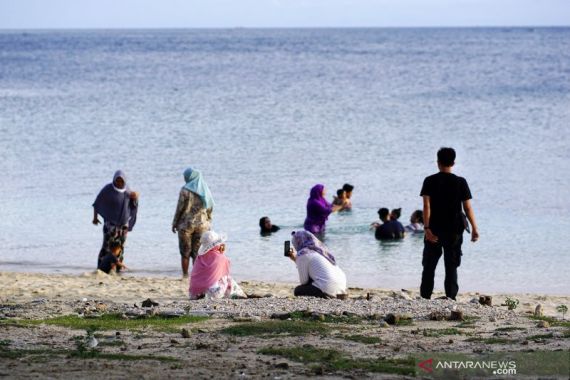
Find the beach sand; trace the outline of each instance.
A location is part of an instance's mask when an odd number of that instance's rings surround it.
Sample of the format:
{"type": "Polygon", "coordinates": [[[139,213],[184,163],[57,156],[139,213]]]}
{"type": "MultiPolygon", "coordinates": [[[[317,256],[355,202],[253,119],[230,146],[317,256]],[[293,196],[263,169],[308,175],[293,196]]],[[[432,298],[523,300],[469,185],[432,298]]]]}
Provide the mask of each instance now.
{"type": "Polygon", "coordinates": [[[14,273],[0,273],[0,375],[9,378],[126,378],[188,377],[205,378],[296,378],[317,375],[333,378],[357,377],[394,378],[399,374],[362,364],[384,360],[400,360],[430,352],[450,352],[470,354],[501,352],[568,352],[570,348],[570,327],[556,310],[557,305],[570,305],[570,295],[560,296],[529,294],[493,294],[493,306],[479,305],[477,293],[460,293],[457,302],[445,299],[422,300],[415,289],[371,289],[349,288],[349,300],[327,300],[292,297],[293,284],[242,281],[241,285],[247,294],[257,298],[242,300],[188,300],[188,279],[139,277],[129,275],[111,276],[96,271],[77,276],[69,275],[14,273]],[[69,315],[96,323],[108,314],[124,320],[140,320],[152,316],[173,321],[184,316],[209,317],[202,320],[156,328],[150,324],[134,328],[118,325],[92,331],[49,319],[69,315]],[[296,349],[329,353],[327,359],[295,357],[291,352],[296,349]],[[540,303],[545,316],[552,317],[549,327],[538,327],[542,322],[530,318],[540,303]],[[456,310],[463,312],[464,321],[433,320],[437,315],[446,317],[456,310]],[[501,305],[507,297],[520,300],[515,311],[501,305]],[[389,313],[401,318],[401,323],[387,326],[383,321],[389,313]],[[350,366],[335,366],[343,361],[333,359],[339,355],[352,361],[350,366]],[[157,303],[155,307],[143,307],[142,302],[148,298],[157,303]],[[290,312],[298,312],[291,317],[308,320],[292,322],[285,320],[290,312]],[[88,348],[92,334],[98,342],[96,347],[88,348]],[[300,333],[294,330],[299,325],[312,327],[300,333]],[[182,336],[183,327],[190,333],[182,336]],[[252,327],[254,332],[240,331],[252,327]],[[334,354],[324,350],[336,350],[334,354]]]}

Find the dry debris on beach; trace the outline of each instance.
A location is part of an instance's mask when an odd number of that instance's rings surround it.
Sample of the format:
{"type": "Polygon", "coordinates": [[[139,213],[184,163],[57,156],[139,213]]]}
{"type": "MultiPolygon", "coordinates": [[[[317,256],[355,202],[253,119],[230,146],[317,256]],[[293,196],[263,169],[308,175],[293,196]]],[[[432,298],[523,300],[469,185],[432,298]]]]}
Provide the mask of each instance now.
{"type": "Polygon", "coordinates": [[[570,296],[509,295],[521,302],[514,311],[502,305],[507,296],[494,295],[490,301],[476,294],[462,294],[457,302],[445,299],[423,300],[414,291],[351,288],[349,300],[327,300],[291,297],[292,285],[242,282],[242,286],[253,298],[245,300],[207,300],[189,301],[186,296],[187,282],[164,278],[117,277],[94,275],[83,276],[0,273],[0,376],[11,378],[163,378],[298,378],[318,375],[330,378],[408,378],[417,375],[417,359],[431,352],[478,354],[502,352],[570,352],[570,323],[557,314],[555,306],[569,303],[570,296]]]}

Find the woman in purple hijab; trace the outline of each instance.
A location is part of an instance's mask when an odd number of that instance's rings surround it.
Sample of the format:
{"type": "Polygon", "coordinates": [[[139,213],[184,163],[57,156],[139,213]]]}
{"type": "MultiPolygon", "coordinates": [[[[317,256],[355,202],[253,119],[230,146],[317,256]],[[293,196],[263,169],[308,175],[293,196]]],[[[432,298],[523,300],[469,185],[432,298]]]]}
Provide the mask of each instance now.
{"type": "Polygon", "coordinates": [[[323,184],[317,184],[311,189],[309,198],[307,202],[307,216],[304,223],[304,229],[316,235],[322,235],[325,230],[325,225],[329,215],[333,212],[338,211],[340,206],[331,205],[324,197],[325,195],[325,189],[323,184]]]}
{"type": "Polygon", "coordinates": [[[92,224],[97,225],[101,223],[98,218],[98,214],[102,216],[104,220],[103,227],[103,244],[99,254],[99,262],[106,254],[111,254],[110,249],[111,244],[115,242],[119,243],[121,247],[121,253],[119,259],[122,263],[123,259],[124,245],[128,232],[132,230],[136,222],[136,218],[138,206],[138,193],[131,191],[126,182],[126,176],[120,169],[114,173],[113,181],[102,188],[95,200],[93,204],[94,212],[92,224]]]}

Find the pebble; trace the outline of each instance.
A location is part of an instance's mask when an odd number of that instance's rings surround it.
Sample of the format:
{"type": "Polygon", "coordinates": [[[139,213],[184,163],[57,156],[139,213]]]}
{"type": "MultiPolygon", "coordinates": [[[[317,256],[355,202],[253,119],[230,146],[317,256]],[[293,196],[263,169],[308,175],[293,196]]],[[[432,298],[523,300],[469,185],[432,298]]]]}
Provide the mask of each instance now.
{"type": "Polygon", "coordinates": [[[397,315],[390,313],[385,316],[384,319],[385,322],[391,325],[394,325],[398,323],[400,319],[401,318],[397,315]]]}
{"type": "Polygon", "coordinates": [[[380,327],[384,328],[388,328],[390,326],[387,322],[383,320],[384,321],[382,321],[379,323],[380,327]]]}
{"type": "Polygon", "coordinates": [[[454,321],[461,321],[464,319],[463,316],[463,312],[460,310],[452,310],[448,319],[454,321]]]}
{"type": "Polygon", "coordinates": [[[146,307],[146,308],[155,306],[159,306],[159,303],[158,303],[154,301],[149,298],[148,298],[142,302],[142,307],[146,307]]]}
{"type": "Polygon", "coordinates": [[[547,321],[542,320],[538,322],[537,327],[542,328],[549,328],[550,326],[549,322],[547,321]]]}
{"type": "Polygon", "coordinates": [[[542,317],[543,315],[543,309],[541,304],[538,304],[535,309],[534,314],[535,317],[542,317]]]}
{"type": "Polygon", "coordinates": [[[95,337],[91,336],[89,336],[87,342],[88,347],[93,348],[94,348],[98,345],[98,341],[95,337]]]}
{"type": "Polygon", "coordinates": [[[181,336],[184,338],[190,338],[190,333],[188,329],[184,328],[181,331],[181,336]]]}

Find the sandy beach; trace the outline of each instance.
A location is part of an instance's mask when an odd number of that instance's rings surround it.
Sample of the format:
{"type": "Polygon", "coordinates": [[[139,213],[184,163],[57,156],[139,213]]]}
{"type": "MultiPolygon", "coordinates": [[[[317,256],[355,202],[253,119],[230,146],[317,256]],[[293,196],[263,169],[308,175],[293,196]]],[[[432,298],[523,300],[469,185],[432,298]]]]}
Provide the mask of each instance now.
{"type": "Polygon", "coordinates": [[[128,275],[112,276],[97,272],[78,276],[17,273],[0,273],[0,376],[11,378],[154,378],[158,377],[295,378],[318,375],[333,378],[359,377],[390,378],[420,375],[412,358],[432,352],[473,354],[546,352],[568,354],[570,349],[570,325],[555,308],[561,304],[570,305],[570,297],[533,294],[492,294],[492,306],[480,305],[478,293],[460,293],[457,302],[445,299],[422,300],[415,289],[372,289],[350,288],[349,300],[326,300],[292,297],[293,284],[241,281],[244,291],[255,298],[244,300],[187,300],[188,281],[174,278],[133,277],[128,275]],[[514,311],[502,306],[507,297],[519,300],[518,307],[514,311]],[[458,312],[458,319],[450,320],[452,312],[458,312]],[[543,313],[534,314],[538,304],[543,313]],[[309,353],[300,356],[298,350],[309,353]]]}

